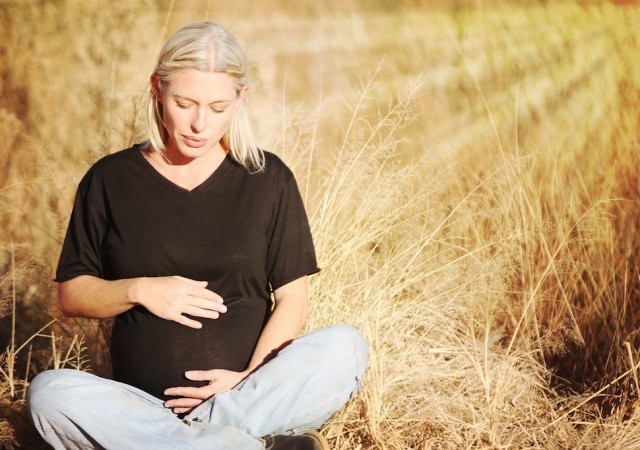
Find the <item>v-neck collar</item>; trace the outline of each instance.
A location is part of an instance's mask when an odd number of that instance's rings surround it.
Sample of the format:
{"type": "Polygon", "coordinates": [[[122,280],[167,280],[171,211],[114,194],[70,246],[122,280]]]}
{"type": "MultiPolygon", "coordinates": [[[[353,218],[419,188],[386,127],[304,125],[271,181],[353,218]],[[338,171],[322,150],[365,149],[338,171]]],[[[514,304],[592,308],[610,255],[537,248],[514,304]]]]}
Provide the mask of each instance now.
{"type": "Polygon", "coordinates": [[[219,166],[201,183],[192,189],[190,190],[178,185],[159,172],[143,154],[144,148],[141,144],[136,150],[139,158],[145,171],[166,188],[182,195],[191,196],[196,195],[206,190],[217,183],[227,172],[232,167],[233,163],[229,154],[227,153],[219,166]]]}

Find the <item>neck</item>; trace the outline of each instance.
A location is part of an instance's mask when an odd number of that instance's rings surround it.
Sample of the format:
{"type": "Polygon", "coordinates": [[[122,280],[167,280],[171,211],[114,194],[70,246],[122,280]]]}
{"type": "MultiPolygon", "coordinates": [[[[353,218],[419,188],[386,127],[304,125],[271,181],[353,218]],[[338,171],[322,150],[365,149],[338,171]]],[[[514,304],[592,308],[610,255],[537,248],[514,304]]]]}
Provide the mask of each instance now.
{"type": "Polygon", "coordinates": [[[162,155],[149,147],[144,153],[146,158],[161,174],[174,183],[188,190],[193,189],[205,180],[221,165],[225,158],[227,152],[222,146],[218,146],[200,157],[190,158],[183,155],[177,156],[168,151],[162,155]]]}

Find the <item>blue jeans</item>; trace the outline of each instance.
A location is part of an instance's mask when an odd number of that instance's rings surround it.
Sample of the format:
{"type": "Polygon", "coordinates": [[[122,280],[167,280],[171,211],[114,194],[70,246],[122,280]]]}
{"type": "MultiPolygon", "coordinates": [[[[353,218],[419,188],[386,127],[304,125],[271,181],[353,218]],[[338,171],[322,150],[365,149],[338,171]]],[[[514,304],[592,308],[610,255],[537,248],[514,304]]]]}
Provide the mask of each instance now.
{"type": "Polygon", "coordinates": [[[44,439],[56,449],[204,449],[257,450],[265,447],[261,437],[271,434],[288,434],[320,427],[357,392],[363,376],[368,355],[368,345],[360,332],[349,326],[333,326],[313,331],[295,340],[231,391],[218,393],[197,407],[181,420],[158,399],[137,388],[80,371],[67,369],[45,371],[32,380],[28,393],[28,403],[33,422],[44,439]]]}

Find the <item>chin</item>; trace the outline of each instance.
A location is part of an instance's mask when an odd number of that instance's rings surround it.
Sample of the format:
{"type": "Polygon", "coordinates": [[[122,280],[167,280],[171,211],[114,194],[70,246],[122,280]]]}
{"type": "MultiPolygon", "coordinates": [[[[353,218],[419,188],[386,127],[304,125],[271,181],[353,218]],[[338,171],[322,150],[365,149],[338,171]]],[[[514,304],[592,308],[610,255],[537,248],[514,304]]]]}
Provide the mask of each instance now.
{"type": "Polygon", "coordinates": [[[215,149],[215,145],[206,145],[202,147],[191,147],[182,142],[173,148],[176,150],[172,153],[179,158],[196,159],[203,156],[207,154],[215,149]]]}
{"type": "Polygon", "coordinates": [[[193,148],[186,146],[178,148],[182,157],[195,159],[203,156],[210,152],[213,149],[210,147],[197,148],[193,148]]]}

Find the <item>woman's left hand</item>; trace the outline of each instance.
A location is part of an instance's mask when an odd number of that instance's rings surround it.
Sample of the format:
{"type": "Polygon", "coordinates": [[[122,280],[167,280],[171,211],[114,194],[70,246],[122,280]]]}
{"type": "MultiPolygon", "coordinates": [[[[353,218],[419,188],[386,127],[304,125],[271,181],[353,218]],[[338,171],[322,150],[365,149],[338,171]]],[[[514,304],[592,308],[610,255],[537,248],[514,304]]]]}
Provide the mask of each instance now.
{"type": "Polygon", "coordinates": [[[186,379],[197,381],[208,381],[210,384],[200,387],[175,387],[169,388],[164,391],[164,395],[175,396],[179,398],[167,400],[164,404],[165,407],[170,408],[177,414],[186,413],[217,393],[230,390],[242,381],[249,373],[248,371],[238,372],[220,369],[214,369],[212,370],[197,370],[185,372],[186,379]]]}

